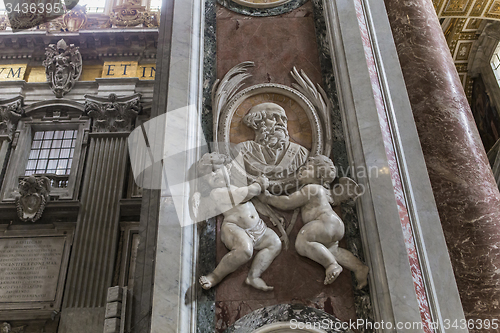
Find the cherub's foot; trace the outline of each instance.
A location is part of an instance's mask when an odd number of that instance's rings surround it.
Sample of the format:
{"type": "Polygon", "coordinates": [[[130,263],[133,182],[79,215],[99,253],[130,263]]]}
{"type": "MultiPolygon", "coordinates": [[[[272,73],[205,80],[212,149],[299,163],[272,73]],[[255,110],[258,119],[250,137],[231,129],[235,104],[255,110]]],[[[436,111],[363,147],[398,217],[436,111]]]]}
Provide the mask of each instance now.
{"type": "Polygon", "coordinates": [[[201,283],[202,288],[207,290],[211,288],[217,284],[218,282],[216,276],[213,274],[211,273],[206,276],[201,276],[199,280],[200,285],[201,283]]]}
{"type": "Polygon", "coordinates": [[[257,289],[259,289],[265,291],[270,291],[274,289],[274,287],[270,286],[269,286],[260,278],[255,278],[247,277],[245,281],[245,283],[257,289]]]}
{"type": "Polygon", "coordinates": [[[369,272],[369,268],[367,266],[363,265],[362,266],[362,267],[355,272],[355,277],[357,282],[357,286],[356,289],[360,290],[364,288],[367,284],[367,276],[369,272]]]}
{"type": "Polygon", "coordinates": [[[324,282],[325,285],[330,284],[335,281],[335,279],[339,276],[343,269],[339,264],[335,263],[336,264],[332,264],[326,268],[326,276],[324,282]]]}

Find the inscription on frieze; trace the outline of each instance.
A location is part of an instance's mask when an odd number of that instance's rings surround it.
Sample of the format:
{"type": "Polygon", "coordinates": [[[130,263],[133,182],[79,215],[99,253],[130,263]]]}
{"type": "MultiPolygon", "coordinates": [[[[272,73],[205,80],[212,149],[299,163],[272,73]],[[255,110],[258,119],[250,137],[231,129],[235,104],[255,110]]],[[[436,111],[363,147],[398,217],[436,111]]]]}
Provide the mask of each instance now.
{"type": "Polygon", "coordinates": [[[55,300],[66,238],[64,237],[44,237],[20,238],[6,238],[0,239],[0,298],[1,302],[18,302],[49,301],[55,300]]]}

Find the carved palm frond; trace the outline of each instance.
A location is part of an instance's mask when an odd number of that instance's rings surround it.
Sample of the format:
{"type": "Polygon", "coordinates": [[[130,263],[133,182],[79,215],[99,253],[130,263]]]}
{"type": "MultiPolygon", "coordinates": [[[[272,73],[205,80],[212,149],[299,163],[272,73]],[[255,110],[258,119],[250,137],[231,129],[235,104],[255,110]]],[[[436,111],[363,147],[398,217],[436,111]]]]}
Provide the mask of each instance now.
{"type": "Polygon", "coordinates": [[[331,102],[327,96],[327,94],[318,83],[317,88],[302,69],[300,72],[294,67],[291,74],[297,82],[299,84],[293,83],[292,86],[299,91],[309,99],[315,107],[321,119],[321,123],[323,124],[325,136],[324,141],[324,148],[323,155],[330,157],[332,142],[332,127],[329,125],[331,120],[330,112],[331,108],[331,102]]]}
{"type": "Polygon", "coordinates": [[[243,81],[252,75],[247,72],[247,68],[255,66],[254,62],[248,61],[239,64],[234,67],[224,76],[222,80],[217,80],[214,84],[212,91],[212,106],[213,118],[214,140],[217,143],[218,127],[220,115],[223,109],[232,99],[238,91],[244,84],[243,81]]]}

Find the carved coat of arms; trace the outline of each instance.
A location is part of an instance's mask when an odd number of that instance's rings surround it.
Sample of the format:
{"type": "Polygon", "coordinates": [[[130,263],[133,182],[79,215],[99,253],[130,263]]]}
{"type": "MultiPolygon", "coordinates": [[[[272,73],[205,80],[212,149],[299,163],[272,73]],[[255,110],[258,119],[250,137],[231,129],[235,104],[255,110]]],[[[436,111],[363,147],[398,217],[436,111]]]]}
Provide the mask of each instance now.
{"type": "Polygon", "coordinates": [[[19,194],[21,195],[16,198],[16,203],[18,215],[21,220],[35,222],[42,216],[46,204],[49,199],[49,194],[51,187],[49,178],[42,176],[36,176],[31,175],[25,177],[19,181],[19,194]]]}
{"type": "Polygon", "coordinates": [[[47,47],[45,52],[46,58],[43,63],[46,70],[46,77],[49,84],[56,97],[61,98],[71,90],[81,74],[82,70],[82,58],[78,48],[72,44],[68,46],[62,38],[57,44],[51,44],[47,47]]]}

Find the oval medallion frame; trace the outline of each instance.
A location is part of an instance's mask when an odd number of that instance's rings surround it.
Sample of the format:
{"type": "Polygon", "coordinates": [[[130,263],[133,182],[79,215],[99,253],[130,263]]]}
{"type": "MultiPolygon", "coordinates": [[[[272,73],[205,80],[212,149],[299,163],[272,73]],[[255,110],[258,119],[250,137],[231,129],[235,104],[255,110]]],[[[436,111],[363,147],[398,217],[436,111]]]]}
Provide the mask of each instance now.
{"type": "Polygon", "coordinates": [[[278,322],[270,324],[263,326],[252,332],[253,333],[328,333],[322,329],[314,328],[298,328],[300,327],[304,327],[308,324],[302,322],[295,321],[294,323],[290,322],[278,322]]]}
{"type": "Polygon", "coordinates": [[[278,0],[266,3],[261,3],[255,2],[251,0],[231,0],[238,4],[249,7],[256,8],[264,9],[277,7],[285,4],[292,1],[293,0],[278,0]]]}
{"type": "MultiPolygon", "coordinates": [[[[260,94],[278,94],[289,98],[299,105],[305,112],[311,128],[311,140],[312,138],[310,153],[311,157],[322,153],[323,145],[323,132],[319,116],[314,106],[303,94],[296,90],[285,85],[270,83],[258,84],[247,88],[239,92],[228,104],[224,109],[220,116],[218,130],[218,139],[223,143],[218,145],[219,152],[228,155],[233,159],[235,158],[231,151],[230,132],[232,120],[239,106],[247,99],[260,94]]],[[[270,187],[279,186],[282,188],[288,188],[292,184],[296,183],[296,177],[289,177],[282,179],[270,179],[270,187]]],[[[257,177],[246,173],[238,163],[232,166],[237,169],[238,175],[245,175],[250,181],[255,181],[257,177]]]]}

